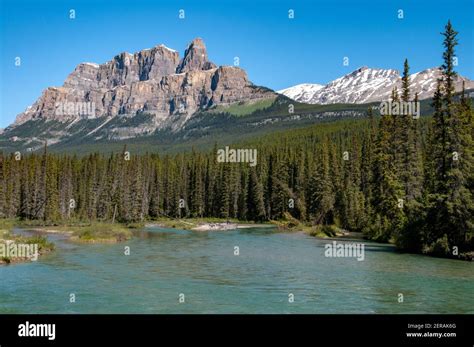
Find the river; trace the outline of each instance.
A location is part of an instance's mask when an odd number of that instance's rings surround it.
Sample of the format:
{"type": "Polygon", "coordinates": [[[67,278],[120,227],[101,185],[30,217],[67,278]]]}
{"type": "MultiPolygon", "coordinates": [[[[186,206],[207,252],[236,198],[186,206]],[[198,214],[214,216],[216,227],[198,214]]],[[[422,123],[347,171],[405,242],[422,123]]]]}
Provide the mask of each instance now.
{"type": "Polygon", "coordinates": [[[133,239],[125,243],[84,245],[72,243],[63,235],[48,235],[56,244],[56,250],[34,262],[0,266],[0,313],[470,313],[474,313],[474,263],[409,254],[399,254],[392,246],[365,242],[365,256],[363,262],[353,258],[326,258],[324,245],[330,241],[314,238],[302,233],[282,233],[270,228],[254,228],[215,232],[198,232],[150,227],[136,232],[133,239]],[[123,254],[126,246],[130,247],[130,255],[123,254]],[[70,302],[71,293],[75,295],[75,303],[70,302]]]}

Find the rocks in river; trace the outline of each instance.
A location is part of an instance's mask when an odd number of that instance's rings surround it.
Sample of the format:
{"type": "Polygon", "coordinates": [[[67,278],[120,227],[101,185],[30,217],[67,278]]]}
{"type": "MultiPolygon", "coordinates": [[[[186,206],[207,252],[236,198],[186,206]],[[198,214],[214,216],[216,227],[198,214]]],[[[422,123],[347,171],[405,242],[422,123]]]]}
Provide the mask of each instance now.
{"type": "Polygon", "coordinates": [[[236,229],[238,228],[238,224],[234,223],[203,223],[205,224],[200,224],[199,226],[192,229],[192,230],[199,231],[216,231],[231,230],[236,229]]]}

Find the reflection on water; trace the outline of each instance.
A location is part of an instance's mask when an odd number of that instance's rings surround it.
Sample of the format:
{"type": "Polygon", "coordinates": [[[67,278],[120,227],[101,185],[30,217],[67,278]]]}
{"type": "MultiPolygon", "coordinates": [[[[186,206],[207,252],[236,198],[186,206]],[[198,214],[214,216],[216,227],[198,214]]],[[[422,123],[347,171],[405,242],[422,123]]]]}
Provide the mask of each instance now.
{"type": "Polygon", "coordinates": [[[326,242],[300,233],[279,233],[267,228],[255,228],[216,232],[198,232],[170,229],[148,228],[136,232],[133,239],[125,243],[113,245],[79,245],[71,243],[62,235],[48,235],[57,245],[56,251],[43,257],[37,262],[0,267],[0,313],[474,313],[474,263],[397,253],[391,246],[366,243],[364,262],[351,258],[324,258],[324,246],[326,242]],[[70,293],[76,294],[76,304],[69,303],[70,293]],[[130,246],[131,256],[124,256],[124,246],[130,246]],[[185,294],[185,303],[178,304],[179,293],[185,294]],[[289,304],[287,296],[294,293],[295,301],[289,304]],[[404,303],[397,302],[399,292],[404,295],[404,303]],[[234,246],[239,246],[240,255],[234,255],[234,246]]]}

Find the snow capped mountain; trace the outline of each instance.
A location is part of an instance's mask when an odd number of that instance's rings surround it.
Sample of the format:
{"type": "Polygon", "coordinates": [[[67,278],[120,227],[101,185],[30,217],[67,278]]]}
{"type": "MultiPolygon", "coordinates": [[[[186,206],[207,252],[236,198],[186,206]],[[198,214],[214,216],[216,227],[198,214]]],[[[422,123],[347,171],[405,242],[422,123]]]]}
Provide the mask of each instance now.
{"type": "Polygon", "coordinates": [[[392,87],[399,77],[399,73],[395,70],[373,69],[366,67],[361,67],[353,72],[331,82],[317,93],[317,99],[313,98],[310,100],[315,103],[327,104],[332,103],[363,103],[380,99],[381,94],[390,93],[392,87]]]}
{"type": "MultiPolygon", "coordinates": [[[[397,70],[389,69],[373,69],[366,67],[362,67],[323,86],[315,84],[300,84],[277,92],[297,101],[312,104],[355,103],[357,104],[388,100],[394,87],[401,88],[401,78],[400,74],[397,70]]],[[[441,70],[438,68],[432,68],[410,75],[412,97],[417,93],[420,100],[432,97],[435,90],[437,81],[441,76],[441,70]]],[[[474,82],[458,75],[455,80],[455,85],[456,91],[460,91],[464,80],[466,89],[474,88],[474,82]]]]}
{"type": "Polygon", "coordinates": [[[315,93],[324,87],[324,85],[317,84],[313,84],[305,83],[306,84],[301,84],[285,89],[278,91],[278,93],[285,95],[291,99],[300,101],[306,103],[310,103],[311,99],[315,93]]]}
{"type": "MultiPolygon", "coordinates": [[[[415,86],[416,90],[419,94],[419,98],[422,99],[428,98],[433,96],[434,91],[436,90],[437,80],[443,77],[440,68],[432,68],[434,69],[429,69],[410,75],[410,81],[411,85],[415,86]]],[[[456,91],[462,90],[462,82],[465,81],[465,88],[469,89],[474,87],[474,81],[470,81],[469,79],[459,76],[455,77],[455,83],[456,91]]]]}

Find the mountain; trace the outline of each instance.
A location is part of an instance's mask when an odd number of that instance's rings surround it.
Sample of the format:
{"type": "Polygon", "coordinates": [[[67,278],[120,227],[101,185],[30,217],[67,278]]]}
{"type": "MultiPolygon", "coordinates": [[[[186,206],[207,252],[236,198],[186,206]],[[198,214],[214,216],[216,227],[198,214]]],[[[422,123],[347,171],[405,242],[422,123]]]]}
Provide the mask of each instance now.
{"type": "MultiPolygon", "coordinates": [[[[313,104],[354,103],[359,104],[363,103],[378,102],[390,99],[392,89],[396,86],[400,91],[401,87],[401,78],[400,74],[397,70],[387,69],[373,69],[366,67],[362,67],[354,71],[323,86],[316,84],[300,84],[277,92],[297,101],[313,104]]],[[[420,100],[432,97],[436,87],[437,79],[441,77],[441,72],[440,68],[432,68],[410,75],[412,97],[417,91],[420,100]]],[[[460,91],[464,80],[466,89],[474,88],[474,82],[458,75],[455,81],[456,91],[460,91]]]]}
{"type": "Polygon", "coordinates": [[[186,151],[193,149],[208,149],[217,144],[223,146],[252,139],[265,134],[296,128],[302,128],[316,123],[350,118],[351,119],[365,117],[368,105],[364,104],[347,104],[313,105],[296,102],[282,95],[272,98],[255,101],[243,101],[228,105],[219,105],[198,111],[176,130],[172,131],[168,128],[155,128],[155,116],[147,113],[139,113],[132,117],[126,116],[116,116],[109,120],[100,117],[73,119],[63,121],[42,118],[31,120],[8,129],[6,133],[0,136],[0,152],[13,152],[17,151],[28,152],[41,151],[47,141],[49,152],[61,152],[83,154],[94,152],[108,153],[122,151],[125,144],[132,153],[156,152],[167,153],[186,151]],[[290,105],[294,110],[293,114],[289,114],[290,105]]]}
{"type": "MultiPolygon", "coordinates": [[[[172,131],[179,129],[190,117],[198,111],[221,105],[228,105],[242,101],[251,102],[277,97],[274,92],[266,88],[257,87],[250,82],[245,71],[237,67],[229,66],[217,66],[208,60],[206,47],[202,39],[196,38],[189,44],[181,60],[177,51],[161,45],[132,54],[125,51],[104,64],[80,63],[67,78],[61,87],[49,87],[42,93],[41,97],[16,118],[15,122],[5,130],[7,134],[16,127],[33,120],[55,120],[68,125],[50,139],[50,143],[54,143],[69,135],[75,123],[85,119],[89,120],[100,119],[100,123],[95,129],[91,129],[88,134],[95,134],[117,117],[133,117],[142,113],[154,116],[144,127],[127,129],[114,128],[108,133],[100,136],[119,137],[125,132],[132,136],[142,133],[149,133],[155,130],[168,128],[172,131]]],[[[39,132],[35,137],[42,137],[39,132]]]]}
{"type": "MultiPolygon", "coordinates": [[[[349,124],[365,117],[368,107],[372,107],[377,115],[377,106],[381,103],[361,104],[333,104],[321,105],[300,103],[280,95],[274,99],[268,99],[251,102],[240,102],[230,105],[221,105],[196,112],[181,128],[174,131],[167,129],[157,129],[151,132],[138,132],[139,129],[153,128],[154,116],[146,113],[140,113],[133,117],[115,117],[105,125],[102,118],[73,120],[65,122],[42,119],[32,120],[11,129],[6,136],[0,135],[0,151],[8,152],[21,151],[31,152],[36,150],[41,151],[47,138],[49,152],[84,154],[95,152],[109,153],[122,151],[125,144],[132,153],[144,153],[149,152],[172,153],[195,150],[209,150],[216,145],[223,147],[230,144],[240,144],[257,139],[265,135],[276,136],[290,129],[304,128],[322,122],[331,122],[346,119],[349,124]],[[293,115],[289,113],[290,104],[294,109],[293,115]],[[60,141],[53,142],[58,137],[60,141]],[[39,138],[37,134],[43,134],[39,138]],[[61,137],[60,134],[68,134],[61,137]]],[[[431,99],[421,100],[421,115],[426,116],[432,114],[431,99]]],[[[467,92],[474,102],[474,89],[467,92]]]]}

